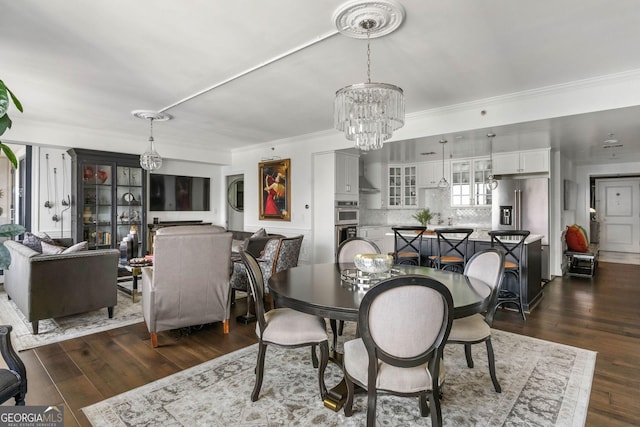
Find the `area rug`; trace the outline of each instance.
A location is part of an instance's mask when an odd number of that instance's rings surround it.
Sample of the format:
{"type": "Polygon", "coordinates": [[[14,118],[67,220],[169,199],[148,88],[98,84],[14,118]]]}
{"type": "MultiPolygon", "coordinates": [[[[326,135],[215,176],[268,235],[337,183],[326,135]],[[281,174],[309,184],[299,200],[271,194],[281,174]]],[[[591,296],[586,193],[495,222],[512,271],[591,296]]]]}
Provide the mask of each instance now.
{"type": "MultiPolygon", "coordinates": [[[[355,415],[346,419],[342,410],[337,413],[325,408],[319,396],[316,371],[311,367],[309,348],[289,349],[268,348],[265,364],[265,376],[259,399],[252,403],[250,397],[254,385],[257,345],[253,345],[87,407],[82,409],[93,426],[133,426],[154,425],[177,426],[363,426],[366,419],[366,394],[357,395],[354,402],[355,415]]],[[[496,354],[497,374],[503,390],[501,394],[494,392],[487,366],[486,346],[473,345],[475,368],[467,368],[462,345],[447,345],[445,354],[446,374],[442,412],[445,426],[498,426],[502,425],[583,426],[585,421],[596,357],[594,352],[500,331],[494,329],[492,337],[496,354]]],[[[431,425],[429,418],[420,417],[417,399],[378,395],[377,424],[383,426],[431,425]]],[[[327,386],[335,385],[341,377],[341,370],[330,362],[326,376],[327,386]]]]}
{"type": "Polygon", "coordinates": [[[133,303],[131,296],[125,294],[119,291],[117,293],[117,304],[114,308],[114,317],[109,320],[106,308],[77,315],[53,319],[40,320],[38,335],[33,335],[31,325],[13,302],[9,300],[2,286],[0,286],[0,324],[8,324],[13,326],[11,337],[13,347],[20,351],[87,335],[137,323],[143,321],[142,310],[140,302],[133,303]]]}

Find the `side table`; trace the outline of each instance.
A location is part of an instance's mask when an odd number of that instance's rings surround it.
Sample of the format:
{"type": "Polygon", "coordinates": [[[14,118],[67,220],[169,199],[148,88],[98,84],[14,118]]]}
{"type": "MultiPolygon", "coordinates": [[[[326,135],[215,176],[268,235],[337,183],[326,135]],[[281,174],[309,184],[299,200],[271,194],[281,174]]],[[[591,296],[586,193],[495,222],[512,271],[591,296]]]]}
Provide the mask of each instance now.
{"type": "Polygon", "coordinates": [[[120,264],[119,267],[124,268],[131,273],[132,277],[132,290],[126,287],[119,283],[117,285],[118,289],[129,295],[131,294],[133,302],[136,302],[136,298],[141,294],[138,290],[138,279],[141,274],[143,267],[151,267],[154,265],[152,263],[142,264],[136,264],[132,265],[128,263],[126,264],[120,264]]]}

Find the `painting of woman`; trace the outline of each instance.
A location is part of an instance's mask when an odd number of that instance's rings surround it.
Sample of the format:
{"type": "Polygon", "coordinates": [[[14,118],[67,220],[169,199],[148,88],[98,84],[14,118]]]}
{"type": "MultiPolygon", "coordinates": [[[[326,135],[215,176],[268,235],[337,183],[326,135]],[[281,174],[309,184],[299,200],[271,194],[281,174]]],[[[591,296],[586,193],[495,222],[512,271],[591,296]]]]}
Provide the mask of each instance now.
{"type": "Polygon", "coordinates": [[[261,186],[260,209],[259,215],[260,219],[277,219],[290,221],[289,210],[289,190],[288,186],[289,174],[289,159],[279,161],[265,162],[259,163],[259,170],[261,186]]]}

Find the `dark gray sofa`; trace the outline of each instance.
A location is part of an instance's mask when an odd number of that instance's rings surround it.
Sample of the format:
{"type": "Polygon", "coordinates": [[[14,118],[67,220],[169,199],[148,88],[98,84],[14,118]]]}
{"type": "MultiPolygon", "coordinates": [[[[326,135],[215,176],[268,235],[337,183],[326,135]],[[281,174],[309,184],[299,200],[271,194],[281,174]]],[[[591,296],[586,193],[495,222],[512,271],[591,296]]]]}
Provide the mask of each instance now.
{"type": "Polygon", "coordinates": [[[56,255],[44,255],[16,241],[8,240],[4,242],[11,255],[11,265],[4,273],[4,290],[32,325],[34,334],[38,334],[38,320],[61,317],[85,312],[107,307],[109,317],[113,317],[113,308],[116,304],[117,269],[119,258],[119,251],[115,249],[104,249],[56,255]]]}

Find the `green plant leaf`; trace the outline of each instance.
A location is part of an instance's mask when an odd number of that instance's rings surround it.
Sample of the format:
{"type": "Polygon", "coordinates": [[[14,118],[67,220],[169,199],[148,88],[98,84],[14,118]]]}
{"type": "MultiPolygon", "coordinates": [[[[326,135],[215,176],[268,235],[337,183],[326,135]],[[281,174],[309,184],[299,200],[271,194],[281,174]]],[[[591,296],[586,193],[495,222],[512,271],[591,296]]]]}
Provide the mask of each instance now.
{"type": "MultiPolygon", "coordinates": [[[[16,224],[4,224],[0,226],[0,237],[13,237],[24,233],[27,230],[24,226],[16,224]]],[[[0,246],[4,246],[1,243],[0,246]]]]}
{"type": "Polygon", "coordinates": [[[7,145],[1,142],[0,141],[0,146],[2,150],[12,164],[15,169],[19,168],[18,167],[18,162],[16,157],[11,148],[7,145]]]}
{"type": "Polygon", "coordinates": [[[8,90],[2,81],[0,79],[0,117],[4,116],[7,112],[9,107],[9,103],[8,90]]]}
{"type": "Polygon", "coordinates": [[[5,87],[11,97],[12,100],[16,108],[21,112],[23,112],[23,108],[21,103],[10,89],[5,87]]]}
{"type": "Polygon", "coordinates": [[[5,116],[0,117],[0,136],[3,135],[6,130],[7,129],[11,128],[12,122],[10,119],[8,114],[3,115],[5,116]]]}
{"type": "Polygon", "coordinates": [[[11,263],[11,256],[8,250],[4,245],[0,245],[0,269],[8,269],[11,263]]]}

